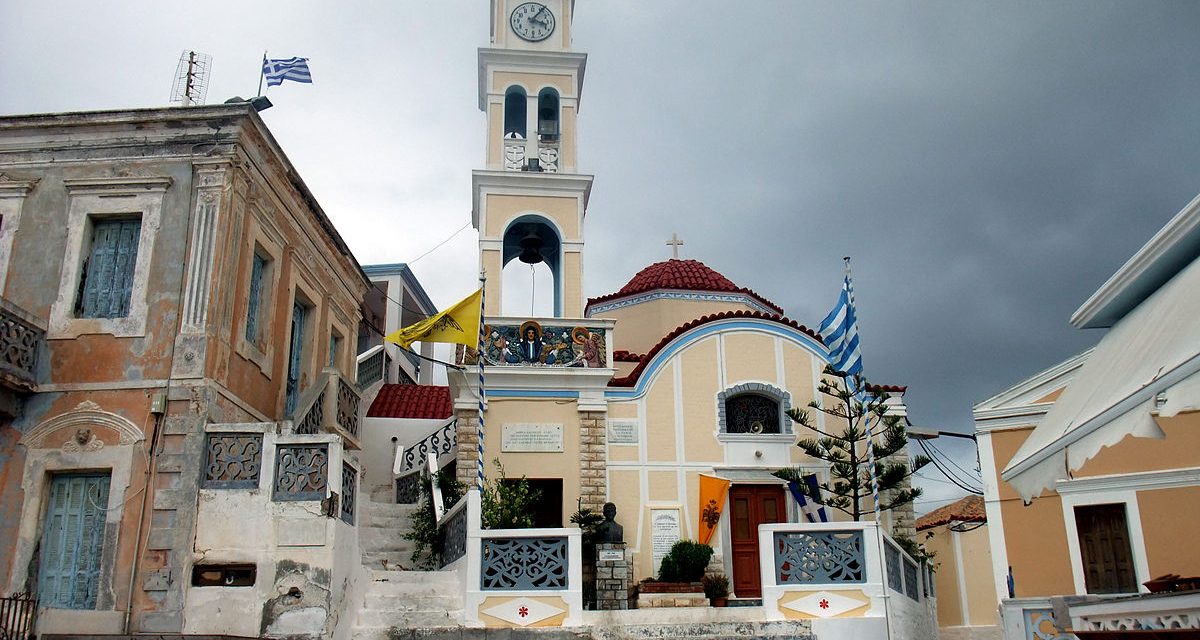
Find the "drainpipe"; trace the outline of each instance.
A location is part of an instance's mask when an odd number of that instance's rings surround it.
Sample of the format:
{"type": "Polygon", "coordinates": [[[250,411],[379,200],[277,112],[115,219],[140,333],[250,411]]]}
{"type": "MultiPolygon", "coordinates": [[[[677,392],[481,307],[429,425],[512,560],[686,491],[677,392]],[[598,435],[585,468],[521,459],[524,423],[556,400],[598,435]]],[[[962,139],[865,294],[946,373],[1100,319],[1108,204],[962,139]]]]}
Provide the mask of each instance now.
{"type": "Polygon", "coordinates": [[[127,594],[127,604],[124,619],[123,628],[126,635],[131,633],[131,619],[136,581],[141,555],[141,544],[143,525],[153,476],[152,469],[157,460],[155,453],[157,446],[161,423],[165,412],[167,398],[165,393],[156,394],[152,400],[151,413],[154,417],[149,450],[145,453],[148,457],[146,462],[144,476],[143,497],[140,508],[134,548],[134,555],[127,594]]]}

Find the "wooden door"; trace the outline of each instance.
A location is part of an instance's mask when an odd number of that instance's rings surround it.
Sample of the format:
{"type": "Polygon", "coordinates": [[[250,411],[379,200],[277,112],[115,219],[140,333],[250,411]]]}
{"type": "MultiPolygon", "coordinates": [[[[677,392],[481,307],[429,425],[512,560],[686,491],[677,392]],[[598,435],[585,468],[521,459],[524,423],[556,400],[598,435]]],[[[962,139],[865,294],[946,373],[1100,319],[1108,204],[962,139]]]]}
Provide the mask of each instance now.
{"type": "Polygon", "coordinates": [[[1087,593],[1093,594],[1136,593],[1137,587],[1124,505],[1119,503],[1074,507],[1087,593]]]}
{"type": "Polygon", "coordinates": [[[761,589],[759,558],[758,525],[782,522],[786,519],[785,495],[782,487],[766,485],[735,485],[730,489],[731,533],[731,546],[733,573],[733,595],[739,598],[761,598],[761,589]]]}
{"type": "Polygon", "coordinates": [[[54,475],[51,484],[42,535],[39,580],[41,606],[70,609],[95,609],[98,594],[105,518],[108,501],[110,479],[108,475],[86,474],[54,475]]]}

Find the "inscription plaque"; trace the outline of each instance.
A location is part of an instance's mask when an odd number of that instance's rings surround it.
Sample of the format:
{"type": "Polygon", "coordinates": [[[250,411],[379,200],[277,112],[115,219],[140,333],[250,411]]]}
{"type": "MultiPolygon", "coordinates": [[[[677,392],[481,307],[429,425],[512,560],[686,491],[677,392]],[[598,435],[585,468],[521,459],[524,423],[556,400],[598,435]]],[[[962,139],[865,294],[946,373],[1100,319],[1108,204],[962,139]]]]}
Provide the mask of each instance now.
{"type": "Polygon", "coordinates": [[[501,447],[503,452],[564,452],[563,424],[504,424],[502,428],[502,438],[501,447]]]}

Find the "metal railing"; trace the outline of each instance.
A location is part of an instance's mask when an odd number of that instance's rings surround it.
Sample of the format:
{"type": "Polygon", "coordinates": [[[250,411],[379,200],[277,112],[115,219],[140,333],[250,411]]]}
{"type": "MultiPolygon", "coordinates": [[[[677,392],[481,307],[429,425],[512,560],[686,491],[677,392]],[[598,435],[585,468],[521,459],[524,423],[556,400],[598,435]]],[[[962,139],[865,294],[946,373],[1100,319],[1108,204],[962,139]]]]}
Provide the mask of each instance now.
{"type": "Polygon", "coordinates": [[[18,593],[0,599],[0,640],[32,640],[35,636],[36,622],[38,603],[36,596],[26,593],[18,593]]]}
{"type": "Polygon", "coordinates": [[[382,381],[386,382],[391,366],[391,358],[384,345],[376,345],[359,355],[357,359],[357,371],[356,380],[360,389],[364,389],[377,382],[382,381]]]}

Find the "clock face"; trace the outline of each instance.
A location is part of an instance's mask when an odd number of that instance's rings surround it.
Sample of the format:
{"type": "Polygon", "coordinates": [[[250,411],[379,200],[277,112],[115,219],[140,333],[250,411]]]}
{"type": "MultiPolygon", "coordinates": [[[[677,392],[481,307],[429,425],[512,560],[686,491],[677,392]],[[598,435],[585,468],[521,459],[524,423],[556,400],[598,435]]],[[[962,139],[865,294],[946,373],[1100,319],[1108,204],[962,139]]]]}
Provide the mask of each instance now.
{"type": "Polygon", "coordinates": [[[532,42],[538,42],[546,39],[552,34],[555,28],[555,16],[545,5],[535,2],[526,2],[516,7],[511,14],[510,23],[513,30],[520,38],[532,42]]]}

